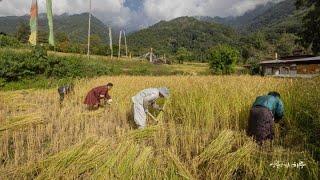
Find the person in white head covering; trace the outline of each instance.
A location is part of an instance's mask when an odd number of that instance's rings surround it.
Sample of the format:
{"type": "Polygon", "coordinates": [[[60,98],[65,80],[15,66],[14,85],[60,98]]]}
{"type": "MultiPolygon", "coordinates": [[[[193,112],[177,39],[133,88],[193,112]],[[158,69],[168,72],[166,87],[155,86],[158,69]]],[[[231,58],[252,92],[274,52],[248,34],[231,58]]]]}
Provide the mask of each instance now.
{"type": "Polygon", "coordinates": [[[156,100],[160,98],[168,98],[170,93],[168,88],[164,87],[161,88],[151,88],[140,91],[138,94],[133,97],[132,96],[133,106],[134,116],[134,120],[139,129],[144,129],[146,126],[146,122],[148,110],[148,107],[151,106],[155,109],[159,110],[163,110],[156,104],[156,100]]]}

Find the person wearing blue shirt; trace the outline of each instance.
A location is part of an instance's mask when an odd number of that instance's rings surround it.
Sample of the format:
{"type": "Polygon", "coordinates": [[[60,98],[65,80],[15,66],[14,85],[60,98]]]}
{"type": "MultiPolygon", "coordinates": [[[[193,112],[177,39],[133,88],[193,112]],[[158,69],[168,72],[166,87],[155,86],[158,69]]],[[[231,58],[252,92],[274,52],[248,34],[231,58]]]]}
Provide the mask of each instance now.
{"type": "Polygon", "coordinates": [[[59,101],[60,99],[60,104],[64,101],[65,97],[65,96],[69,95],[69,94],[74,92],[74,84],[69,84],[71,85],[65,85],[58,88],[58,92],[60,97],[59,101]]]}
{"type": "Polygon", "coordinates": [[[284,114],[284,106],[279,93],[277,92],[271,92],[267,94],[269,95],[261,96],[257,97],[252,107],[250,114],[248,125],[247,134],[253,137],[261,146],[263,142],[267,140],[273,140],[274,136],[274,131],[273,129],[274,123],[277,123],[283,118],[284,114]]]}

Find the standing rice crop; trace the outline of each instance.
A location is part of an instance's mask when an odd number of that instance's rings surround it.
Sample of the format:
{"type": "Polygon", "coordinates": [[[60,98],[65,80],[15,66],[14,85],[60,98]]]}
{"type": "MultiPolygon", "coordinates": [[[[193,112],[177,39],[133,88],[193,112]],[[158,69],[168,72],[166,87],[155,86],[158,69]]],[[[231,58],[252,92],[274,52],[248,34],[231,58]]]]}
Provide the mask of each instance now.
{"type": "Polygon", "coordinates": [[[76,82],[75,94],[68,97],[61,107],[56,89],[0,92],[0,179],[88,179],[92,178],[101,179],[251,179],[281,179],[285,178],[294,179],[306,178],[313,179],[317,178],[319,174],[319,166],[310,152],[314,152],[310,145],[316,145],[313,140],[319,118],[319,87],[320,83],[319,79],[302,80],[280,79],[245,76],[209,76],[197,77],[179,76],[157,77],[137,77],[120,76],[116,77],[103,77],[91,79],[81,79],[76,82]],[[259,148],[252,139],[246,136],[245,132],[250,107],[257,96],[265,94],[270,90],[279,91],[282,95],[286,109],[286,114],[283,123],[276,126],[276,139],[272,144],[259,148]],[[142,131],[133,129],[132,122],[131,97],[143,88],[168,86],[172,93],[170,100],[166,104],[165,112],[160,115],[161,121],[156,125],[150,123],[148,128],[142,131]],[[115,86],[111,94],[116,103],[109,107],[91,112],[87,111],[82,102],[87,92],[92,88],[108,82],[114,82],[115,86]],[[302,168],[273,167],[269,165],[278,161],[285,163],[304,162],[306,166],[302,168]],[[305,122],[313,125],[308,127],[305,122]]]}

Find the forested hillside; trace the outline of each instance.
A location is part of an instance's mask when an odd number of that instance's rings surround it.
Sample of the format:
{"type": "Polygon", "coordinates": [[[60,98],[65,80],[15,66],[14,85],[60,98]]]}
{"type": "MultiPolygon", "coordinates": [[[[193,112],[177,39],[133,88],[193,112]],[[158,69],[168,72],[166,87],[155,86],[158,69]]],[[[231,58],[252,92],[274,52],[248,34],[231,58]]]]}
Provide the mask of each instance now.
{"type": "Polygon", "coordinates": [[[168,22],[163,21],[151,27],[132,34],[129,39],[131,50],[139,54],[147,52],[150,47],[155,48],[156,52],[160,54],[169,54],[179,56],[178,50],[183,48],[187,58],[195,60],[204,60],[208,54],[208,50],[218,44],[226,44],[237,48],[241,53],[243,62],[255,62],[266,59],[273,58],[275,52],[277,52],[282,56],[292,55],[294,50],[303,50],[304,52],[308,51],[295,43],[298,38],[296,34],[300,31],[302,24],[302,18],[305,12],[302,10],[296,10],[295,4],[295,0],[287,0],[278,2],[271,2],[264,5],[259,5],[253,10],[247,12],[243,15],[238,17],[228,17],[224,18],[218,17],[204,17],[200,16],[179,18],[168,22]]]}
{"type": "MultiPolygon", "coordinates": [[[[87,19],[88,21],[88,13],[81,14],[71,15],[66,14],[58,15],[54,17],[54,29],[57,36],[61,36],[66,35],[71,41],[76,42],[82,43],[86,42],[87,38],[88,26],[87,19]]],[[[25,15],[26,16],[20,16],[0,17],[0,31],[12,35],[16,35],[16,34],[20,27],[26,26],[28,29],[29,16],[25,15]]],[[[96,34],[103,40],[101,41],[107,42],[108,37],[107,36],[107,27],[100,20],[93,16],[92,17],[91,23],[92,30],[92,34],[96,34]]],[[[39,17],[39,39],[45,41],[47,36],[48,27],[46,14],[40,14],[39,17]]]]}
{"type": "MultiPolygon", "coordinates": [[[[150,27],[128,35],[128,39],[129,51],[135,56],[140,56],[149,52],[151,47],[158,56],[165,55],[173,59],[181,58],[185,60],[206,61],[210,53],[209,50],[219,44],[224,44],[236,48],[241,54],[241,62],[245,63],[250,62],[256,62],[266,59],[273,58],[275,52],[278,52],[280,56],[286,56],[291,55],[294,50],[302,50],[306,52],[309,51],[296,44],[298,38],[297,33],[300,32],[302,24],[301,20],[306,11],[302,10],[296,10],[295,4],[295,0],[286,0],[281,2],[276,1],[261,5],[239,17],[204,17],[200,16],[192,17],[182,17],[168,21],[161,21],[150,27]]],[[[57,50],[63,52],[86,53],[87,32],[88,22],[87,24],[88,14],[86,13],[76,15],[71,15],[65,14],[54,17],[54,26],[57,43],[57,50]]],[[[15,36],[22,42],[27,42],[28,36],[28,16],[20,17],[0,17],[0,31],[15,36]]],[[[107,26],[98,19],[94,17],[92,19],[92,54],[110,55],[108,40],[107,26]]],[[[39,35],[39,41],[42,43],[47,43],[47,19],[45,14],[40,14],[39,21],[40,30],[39,35]]],[[[119,28],[113,28],[114,46],[114,52],[117,52],[118,36],[119,28]]]]}
{"type": "Polygon", "coordinates": [[[303,11],[297,11],[295,5],[295,0],[286,0],[278,3],[274,2],[270,2],[264,5],[259,5],[254,9],[245,13],[244,15],[236,17],[231,17],[223,18],[219,17],[211,18],[199,18],[202,20],[220,23],[223,24],[228,25],[244,33],[253,32],[267,28],[273,28],[285,30],[294,31],[298,30],[301,25],[300,18],[302,17],[303,11]]]}
{"type": "Polygon", "coordinates": [[[220,24],[209,22],[200,21],[195,18],[191,17],[182,17],[169,21],[162,21],[154,25],[149,28],[139,31],[130,35],[128,39],[131,50],[136,54],[140,55],[148,52],[151,47],[155,49],[157,54],[176,54],[179,48],[183,47],[190,51],[193,55],[201,58],[201,54],[206,52],[210,48],[218,44],[236,44],[238,36],[236,32],[231,28],[220,24]]]}

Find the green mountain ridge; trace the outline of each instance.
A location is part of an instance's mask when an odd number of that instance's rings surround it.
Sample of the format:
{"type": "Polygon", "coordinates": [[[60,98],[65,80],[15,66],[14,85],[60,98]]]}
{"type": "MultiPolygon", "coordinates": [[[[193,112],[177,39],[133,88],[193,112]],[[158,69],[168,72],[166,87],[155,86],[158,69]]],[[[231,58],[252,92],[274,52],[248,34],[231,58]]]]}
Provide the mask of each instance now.
{"type": "Polygon", "coordinates": [[[216,23],[200,21],[193,17],[182,17],[169,21],[162,21],[150,27],[131,34],[128,37],[129,46],[132,51],[136,54],[142,55],[148,52],[150,48],[154,48],[157,54],[163,54],[168,53],[173,54],[177,51],[179,47],[184,47],[195,54],[199,56],[213,46],[221,43],[225,43],[230,44],[234,43],[237,38],[236,32],[232,28],[216,23]]]}
{"type": "MultiPolygon", "coordinates": [[[[185,48],[191,56],[190,59],[203,61],[207,59],[208,50],[218,44],[227,44],[238,49],[246,59],[253,56],[257,59],[261,59],[272,56],[272,54],[280,48],[283,55],[290,55],[292,49],[299,48],[293,44],[297,39],[296,33],[300,31],[302,25],[301,19],[305,13],[303,10],[296,10],[295,4],[295,0],[285,0],[283,1],[275,1],[260,5],[253,9],[238,17],[228,17],[224,18],[218,17],[199,16],[193,17],[181,17],[168,21],[161,21],[149,27],[136,32],[128,33],[127,39],[130,53],[135,56],[140,56],[146,54],[152,47],[157,55],[161,55],[176,56],[179,49],[185,48]]],[[[82,13],[84,14],[72,15],[65,14],[54,17],[54,23],[55,33],[65,33],[71,41],[70,43],[76,42],[83,45],[87,42],[88,13],[82,13]]],[[[15,34],[20,23],[28,23],[29,16],[15,17],[0,17],[0,24],[5,26],[0,26],[0,32],[4,32],[10,34],[15,34]]],[[[108,29],[100,20],[93,16],[92,21],[92,34],[98,35],[104,47],[99,49],[105,52],[106,47],[108,46],[108,29]]],[[[47,24],[47,19],[45,14],[40,14],[39,20],[40,32],[47,33],[48,29],[47,24]]],[[[119,29],[113,28],[113,41],[116,46],[118,40],[118,35],[119,29]]],[[[100,42],[95,35],[95,43],[100,42]]],[[[64,47],[67,52],[69,46],[64,47]]],[[[43,39],[47,37],[42,35],[43,39]]]]}
{"type": "MultiPolygon", "coordinates": [[[[54,16],[54,29],[55,33],[65,33],[69,38],[73,42],[78,42],[82,43],[86,42],[87,38],[88,28],[88,13],[84,13],[80,14],[70,15],[66,14],[58,15],[54,16]]],[[[7,34],[14,35],[17,31],[21,23],[28,24],[29,22],[29,14],[24,16],[14,16],[0,17],[0,32],[3,32],[7,34]]],[[[100,37],[103,42],[108,42],[108,30],[105,24],[94,16],[92,16],[91,23],[91,30],[92,34],[96,34],[100,37]]],[[[40,34],[41,33],[47,34],[48,30],[48,23],[47,19],[46,14],[39,14],[39,19],[38,21],[40,34]]],[[[116,29],[115,32],[119,32],[116,29]]]]}
{"type": "MultiPolygon", "coordinates": [[[[251,51],[261,52],[259,56],[265,57],[266,56],[270,57],[273,51],[277,51],[278,48],[283,46],[284,41],[289,41],[291,47],[296,38],[295,34],[300,31],[302,25],[301,20],[305,11],[296,10],[295,4],[295,0],[287,0],[283,1],[270,2],[264,5],[259,5],[253,10],[247,12],[243,15],[238,17],[228,17],[224,18],[218,17],[199,16],[191,17],[182,17],[168,21],[162,21],[150,27],[131,34],[128,36],[130,49],[136,54],[140,55],[148,52],[151,47],[160,55],[165,53],[173,55],[176,54],[178,48],[184,47],[193,55],[193,59],[202,60],[202,56],[206,53],[208,49],[218,44],[227,44],[236,47],[242,51],[244,47],[250,49],[250,46],[255,46],[256,50],[251,48],[251,51]]],[[[285,54],[290,54],[290,47],[285,46],[286,50],[285,54]]]]}
{"type": "Polygon", "coordinates": [[[303,11],[299,10],[300,11],[296,10],[295,4],[295,0],[287,0],[274,3],[276,2],[270,2],[265,5],[258,6],[253,10],[247,12],[243,15],[238,17],[230,17],[224,18],[216,17],[211,19],[211,21],[216,22],[230,26],[234,28],[243,33],[249,33],[264,30],[270,30],[270,28],[277,30],[287,31],[295,33],[300,29],[301,25],[301,19],[303,15],[303,11]]]}

